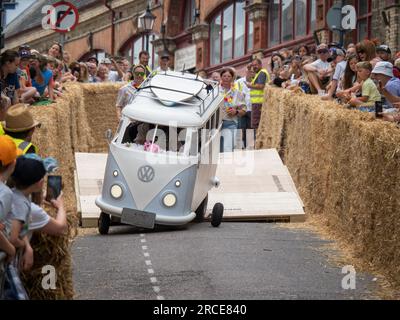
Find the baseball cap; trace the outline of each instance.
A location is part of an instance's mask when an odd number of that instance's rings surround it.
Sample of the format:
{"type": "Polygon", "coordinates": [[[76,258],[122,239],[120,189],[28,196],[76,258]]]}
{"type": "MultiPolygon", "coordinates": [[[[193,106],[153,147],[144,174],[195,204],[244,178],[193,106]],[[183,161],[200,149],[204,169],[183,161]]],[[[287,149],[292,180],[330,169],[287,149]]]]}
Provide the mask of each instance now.
{"type": "Polygon", "coordinates": [[[22,155],[22,150],[18,149],[15,143],[11,138],[11,137],[5,135],[1,135],[3,136],[0,136],[0,161],[3,166],[6,166],[13,162],[18,156],[22,155]]]}
{"type": "Polygon", "coordinates": [[[160,57],[162,58],[160,59],[167,58],[169,59],[170,57],[168,52],[166,51],[164,51],[162,52],[160,57]]]}
{"type": "Polygon", "coordinates": [[[331,57],[328,58],[328,62],[331,62],[335,60],[338,56],[342,56],[345,57],[346,55],[345,51],[342,49],[333,47],[331,48],[330,49],[331,53],[331,57]]]}
{"type": "Polygon", "coordinates": [[[46,175],[46,171],[43,162],[38,160],[24,157],[18,157],[17,160],[14,172],[13,171],[12,177],[17,184],[28,187],[40,181],[46,175]]]}
{"type": "Polygon", "coordinates": [[[87,62],[94,61],[95,61],[96,64],[98,64],[98,59],[97,58],[93,56],[93,57],[88,58],[87,61],[87,62]]]}
{"type": "Polygon", "coordinates": [[[326,44],[322,43],[323,44],[318,45],[316,50],[317,52],[321,50],[328,50],[328,46],[326,44]]]}
{"type": "Polygon", "coordinates": [[[28,59],[32,57],[32,55],[30,51],[26,50],[22,50],[19,52],[19,56],[21,59],[28,58],[28,59]]]}
{"type": "Polygon", "coordinates": [[[377,74],[382,74],[387,76],[391,78],[394,77],[393,72],[393,66],[390,62],[382,61],[381,62],[377,62],[373,70],[372,69],[372,73],[377,74]]]}
{"type": "Polygon", "coordinates": [[[376,50],[377,52],[381,51],[385,52],[389,54],[391,54],[391,48],[390,50],[389,46],[385,45],[381,45],[377,47],[376,50]]]}

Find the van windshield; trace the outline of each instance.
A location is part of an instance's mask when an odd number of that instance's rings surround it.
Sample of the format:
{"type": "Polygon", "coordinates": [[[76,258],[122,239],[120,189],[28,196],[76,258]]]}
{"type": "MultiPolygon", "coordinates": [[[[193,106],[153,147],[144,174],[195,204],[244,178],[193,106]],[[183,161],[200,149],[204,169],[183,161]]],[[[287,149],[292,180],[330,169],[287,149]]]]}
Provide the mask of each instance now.
{"type": "Polygon", "coordinates": [[[187,128],[181,128],[165,126],[136,121],[132,121],[126,128],[121,143],[126,146],[133,147],[140,150],[158,153],[167,152],[174,152],[183,154],[185,151],[185,145],[187,133],[187,128]]]}

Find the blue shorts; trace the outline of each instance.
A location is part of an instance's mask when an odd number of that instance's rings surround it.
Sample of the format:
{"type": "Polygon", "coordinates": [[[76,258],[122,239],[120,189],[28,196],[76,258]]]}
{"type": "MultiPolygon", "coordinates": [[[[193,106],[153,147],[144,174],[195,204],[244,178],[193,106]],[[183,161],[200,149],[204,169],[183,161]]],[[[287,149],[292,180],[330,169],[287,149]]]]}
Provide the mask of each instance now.
{"type": "Polygon", "coordinates": [[[375,107],[373,106],[364,106],[360,107],[357,107],[357,111],[358,110],[362,112],[375,112],[375,107]]]}

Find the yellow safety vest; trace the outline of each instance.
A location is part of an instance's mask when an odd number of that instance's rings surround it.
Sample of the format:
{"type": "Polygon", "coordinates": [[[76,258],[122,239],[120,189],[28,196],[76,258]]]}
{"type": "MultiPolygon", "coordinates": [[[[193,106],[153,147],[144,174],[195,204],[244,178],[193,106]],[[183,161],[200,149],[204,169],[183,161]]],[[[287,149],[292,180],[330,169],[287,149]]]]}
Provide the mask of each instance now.
{"type": "Polygon", "coordinates": [[[146,67],[146,74],[145,79],[152,74],[152,70],[148,65],[144,66],[146,67]]]}
{"type": "MultiPolygon", "coordinates": [[[[250,91],[251,103],[254,104],[262,104],[264,101],[264,90],[262,89],[259,90],[255,89],[251,89],[250,91]]],[[[265,73],[267,81],[266,79],[267,84],[270,80],[270,77],[268,71],[265,69],[261,69],[255,76],[251,83],[253,86],[255,83],[255,82],[261,73],[265,73]]]]}
{"type": "Polygon", "coordinates": [[[4,130],[1,124],[0,125],[0,136],[5,134],[4,130]]]}
{"type": "Polygon", "coordinates": [[[11,137],[12,139],[15,143],[17,147],[21,150],[22,150],[24,156],[26,154],[30,147],[31,148],[33,145],[35,153],[38,154],[38,149],[36,146],[31,143],[21,139],[18,139],[11,137]]]}

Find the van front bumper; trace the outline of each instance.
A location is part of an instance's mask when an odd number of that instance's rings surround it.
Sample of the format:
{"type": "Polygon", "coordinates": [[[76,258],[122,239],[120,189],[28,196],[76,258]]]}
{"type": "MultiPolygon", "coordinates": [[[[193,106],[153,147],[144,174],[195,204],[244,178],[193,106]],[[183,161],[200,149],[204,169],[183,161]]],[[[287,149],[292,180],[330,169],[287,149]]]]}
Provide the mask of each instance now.
{"type": "MultiPolygon", "coordinates": [[[[169,216],[156,214],[155,223],[162,225],[183,225],[188,223],[192,221],[196,216],[195,212],[190,212],[189,214],[181,216],[169,216]]],[[[96,198],[95,203],[103,212],[111,215],[121,217],[122,215],[123,208],[110,205],[103,201],[102,197],[100,196],[96,198]]]]}

